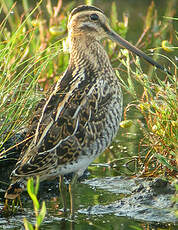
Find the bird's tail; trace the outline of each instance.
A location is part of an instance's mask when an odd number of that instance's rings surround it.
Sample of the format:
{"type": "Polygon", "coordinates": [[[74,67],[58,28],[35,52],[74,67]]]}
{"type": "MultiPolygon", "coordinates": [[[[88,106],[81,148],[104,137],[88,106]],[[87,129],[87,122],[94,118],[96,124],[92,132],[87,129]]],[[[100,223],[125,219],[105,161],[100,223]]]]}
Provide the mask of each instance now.
{"type": "Polygon", "coordinates": [[[13,199],[13,200],[19,196],[24,189],[25,188],[25,184],[20,180],[21,181],[17,181],[11,184],[10,185],[5,194],[4,198],[9,199],[13,199]]]}

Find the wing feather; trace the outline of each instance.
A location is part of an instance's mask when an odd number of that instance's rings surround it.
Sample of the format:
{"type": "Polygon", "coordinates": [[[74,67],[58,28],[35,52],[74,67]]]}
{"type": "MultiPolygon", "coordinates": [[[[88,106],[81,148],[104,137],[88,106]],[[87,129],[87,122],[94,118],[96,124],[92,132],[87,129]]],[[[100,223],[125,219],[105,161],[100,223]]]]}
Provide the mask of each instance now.
{"type": "Polygon", "coordinates": [[[90,81],[81,81],[81,78],[76,79],[71,85],[69,79],[73,79],[70,71],[68,71],[55,89],[47,101],[43,109],[41,117],[38,124],[34,138],[28,149],[22,158],[17,164],[17,168],[13,171],[12,176],[24,176],[40,174],[51,168],[51,169],[68,162],[75,161],[85,147],[90,146],[90,144],[100,136],[106,118],[105,112],[107,108],[106,104],[110,101],[113,95],[113,91],[106,95],[105,100],[100,100],[100,93],[97,85],[99,83],[90,81]]]}

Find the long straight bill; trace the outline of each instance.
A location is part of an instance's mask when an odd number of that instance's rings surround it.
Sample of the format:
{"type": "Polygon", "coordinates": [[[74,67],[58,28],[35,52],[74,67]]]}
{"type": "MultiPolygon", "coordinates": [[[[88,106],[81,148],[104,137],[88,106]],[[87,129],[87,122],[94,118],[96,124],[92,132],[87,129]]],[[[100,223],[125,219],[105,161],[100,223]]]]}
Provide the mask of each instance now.
{"type": "Polygon", "coordinates": [[[116,33],[114,31],[110,30],[108,30],[107,33],[109,36],[111,40],[113,40],[130,51],[134,53],[140,57],[144,58],[147,61],[154,66],[156,66],[156,67],[170,75],[172,75],[168,70],[158,63],[151,58],[142,51],[137,48],[121,37],[116,33]]]}

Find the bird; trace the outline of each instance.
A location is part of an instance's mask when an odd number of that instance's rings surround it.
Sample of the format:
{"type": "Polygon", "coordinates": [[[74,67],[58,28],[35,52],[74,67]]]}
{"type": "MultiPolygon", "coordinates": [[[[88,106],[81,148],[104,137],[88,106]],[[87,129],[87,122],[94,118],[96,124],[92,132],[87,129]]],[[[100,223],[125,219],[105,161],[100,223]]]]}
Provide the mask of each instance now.
{"type": "Polygon", "coordinates": [[[5,199],[14,199],[20,196],[21,192],[25,190],[28,178],[39,176],[40,181],[48,180],[52,177],[60,177],[61,185],[62,190],[63,176],[69,173],[74,173],[73,178],[69,185],[70,201],[70,214],[72,219],[74,216],[74,190],[77,178],[81,176],[91,162],[95,160],[110,144],[117,133],[122,118],[123,106],[123,99],[121,85],[118,78],[115,73],[108,56],[101,42],[104,39],[108,38],[119,44],[135,54],[141,57],[151,64],[164,71],[169,74],[167,70],[144,53],[117,34],[109,25],[109,21],[102,10],[94,6],[84,5],[80,5],[72,10],[69,16],[68,23],[68,40],[70,57],[68,67],[62,76],[61,76],[40,110],[40,114],[35,121],[35,133],[28,147],[21,155],[14,169],[11,174],[11,183],[5,194],[5,199]]]}

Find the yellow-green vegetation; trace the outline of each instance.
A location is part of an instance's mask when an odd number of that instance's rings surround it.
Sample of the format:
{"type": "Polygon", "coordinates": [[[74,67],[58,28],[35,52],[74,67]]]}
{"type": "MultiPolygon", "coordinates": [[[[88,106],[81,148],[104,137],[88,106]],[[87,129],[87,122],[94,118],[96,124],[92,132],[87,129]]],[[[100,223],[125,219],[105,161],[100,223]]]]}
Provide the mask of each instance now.
{"type": "Polygon", "coordinates": [[[27,190],[29,195],[33,202],[33,205],[36,219],[35,223],[35,227],[25,218],[24,217],[24,222],[25,230],[38,230],[44,219],[46,214],[46,206],[44,201],[43,201],[41,209],[40,210],[40,205],[38,200],[37,195],[39,187],[39,178],[38,176],[34,182],[34,179],[32,178],[30,178],[27,183],[27,190]]]}
{"type": "MultiPolygon", "coordinates": [[[[131,103],[125,108],[125,121],[121,122],[121,127],[128,127],[134,123],[129,120],[127,120],[126,116],[127,112],[131,110],[131,107],[137,108],[137,109],[143,116],[144,120],[137,119],[137,125],[139,125],[144,137],[140,141],[140,145],[145,146],[145,155],[144,159],[140,154],[140,165],[142,162],[143,167],[141,172],[143,176],[153,176],[164,175],[165,172],[166,175],[175,176],[177,171],[176,166],[176,159],[177,139],[176,135],[178,123],[177,122],[176,99],[176,80],[175,76],[167,76],[165,80],[160,80],[155,74],[154,79],[150,80],[148,75],[141,73],[137,71],[130,70],[130,75],[133,76],[129,79],[131,86],[130,88],[124,81],[123,83],[128,92],[134,96],[135,100],[131,103]],[[138,100],[136,90],[131,82],[133,77],[137,82],[143,86],[143,91],[141,96],[138,100]]],[[[127,53],[126,55],[126,59],[130,59],[127,53]]],[[[121,78],[118,71],[117,73],[120,79],[121,78]]],[[[137,66],[139,63],[137,59],[137,66]]]]}

